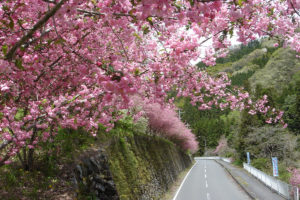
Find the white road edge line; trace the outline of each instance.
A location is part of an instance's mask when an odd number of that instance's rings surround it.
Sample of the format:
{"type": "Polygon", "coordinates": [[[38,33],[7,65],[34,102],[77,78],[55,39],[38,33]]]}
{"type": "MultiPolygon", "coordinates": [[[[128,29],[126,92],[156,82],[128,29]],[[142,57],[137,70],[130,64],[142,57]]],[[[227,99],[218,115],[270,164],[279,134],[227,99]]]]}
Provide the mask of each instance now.
{"type": "Polygon", "coordinates": [[[207,200],[210,200],[210,195],[211,194],[207,193],[207,200]]]}
{"type": "Polygon", "coordinates": [[[179,192],[181,189],[185,181],[189,174],[196,165],[198,162],[197,160],[196,162],[190,170],[189,170],[181,184],[174,197],[173,200],[176,200],[177,196],[178,196],[179,192]]]}

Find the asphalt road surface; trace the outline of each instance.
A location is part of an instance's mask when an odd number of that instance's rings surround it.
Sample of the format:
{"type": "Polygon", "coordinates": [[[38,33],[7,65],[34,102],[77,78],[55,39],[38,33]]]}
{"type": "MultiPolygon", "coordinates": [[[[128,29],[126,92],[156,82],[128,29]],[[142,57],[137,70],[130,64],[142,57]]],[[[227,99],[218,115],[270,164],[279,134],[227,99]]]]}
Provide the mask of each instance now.
{"type": "Polygon", "coordinates": [[[250,200],[246,193],[240,189],[240,188],[236,183],[224,169],[217,163],[213,160],[197,160],[196,163],[186,176],[182,184],[178,190],[173,200],[250,200]]]}

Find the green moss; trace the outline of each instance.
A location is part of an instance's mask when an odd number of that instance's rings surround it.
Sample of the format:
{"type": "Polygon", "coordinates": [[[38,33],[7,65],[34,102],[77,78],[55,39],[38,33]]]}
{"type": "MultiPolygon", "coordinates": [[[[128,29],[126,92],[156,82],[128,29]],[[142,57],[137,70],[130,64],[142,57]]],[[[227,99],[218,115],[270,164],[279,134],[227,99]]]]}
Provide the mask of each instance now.
{"type": "Polygon", "coordinates": [[[132,199],[136,199],[140,195],[142,191],[140,191],[139,186],[141,183],[146,182],[145,178],[150,176],[145,176],[144,163],[141,162],[141,159],[133,150],[132,144],[128,141],[134,140],[132,136],[128,136],[126,137],[113,140],[115,141],[111,145],[109,152],[109,160],[110,168],[120,196],[122,200],[132,199]]]}
{"type": "MultiPolygon", "coordinates": [[[[115,138],[108,149],[110,169],[119,194],[121,200],[132,200],[139,199],[143,193],[145,188],[149,185],[155,176],[164,176],[163,172],[172,160],[173,159],[181,159],[176,157],[175,157],[178,150],[173,143],[158,137],[143,135],[139,135],[137,136],[128,136],[121,138],[115,138]]],[[[162,190],[166,190],[169,186],[165,179],[161,177],[161,184],[162,190]]],[[[159,199],[160,196],[156,194],[158,196],[153,196],[152,199],[159,199]]]]}

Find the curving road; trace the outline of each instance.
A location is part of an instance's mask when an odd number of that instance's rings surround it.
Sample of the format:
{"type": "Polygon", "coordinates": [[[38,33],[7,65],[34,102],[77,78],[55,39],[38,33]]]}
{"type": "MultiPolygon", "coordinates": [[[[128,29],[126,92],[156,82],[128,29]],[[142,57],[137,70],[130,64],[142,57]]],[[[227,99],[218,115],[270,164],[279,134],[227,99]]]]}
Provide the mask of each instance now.
{"type": "Polygon", "coordinates": [[[228,174],[219,164],[212,160],[197,160],[194,166],[189,172],[185,178],[182,184],[178,190],[173,200],[250,200],[250,199],[245,192],[241,190],[228,174]]]}

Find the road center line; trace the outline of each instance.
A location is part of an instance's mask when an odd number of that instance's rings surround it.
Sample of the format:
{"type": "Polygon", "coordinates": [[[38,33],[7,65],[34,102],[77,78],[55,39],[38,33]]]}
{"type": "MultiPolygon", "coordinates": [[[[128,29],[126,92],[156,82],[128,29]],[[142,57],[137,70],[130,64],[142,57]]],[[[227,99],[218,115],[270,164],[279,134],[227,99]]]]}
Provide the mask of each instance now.
{"type": "Polygon", "coordinates": [[[207,175],[205,173],[205,178],[207,178],[207,175]]]}
{"type": "Polygon", "coordinates": [[[208,184],[206,179],[206,188],[208,188],[208,184]]]}

